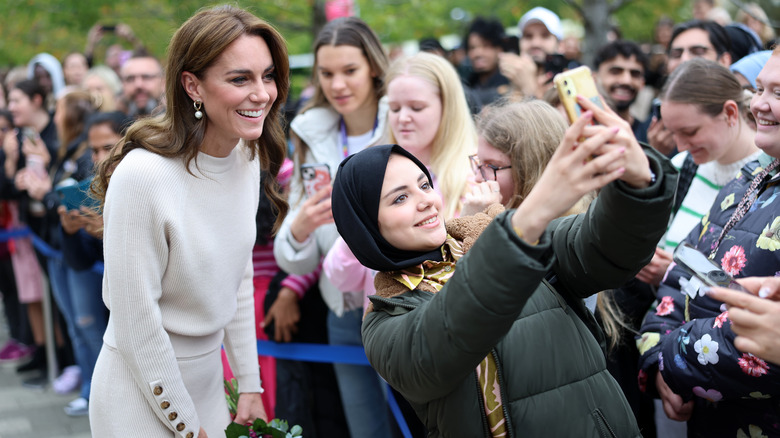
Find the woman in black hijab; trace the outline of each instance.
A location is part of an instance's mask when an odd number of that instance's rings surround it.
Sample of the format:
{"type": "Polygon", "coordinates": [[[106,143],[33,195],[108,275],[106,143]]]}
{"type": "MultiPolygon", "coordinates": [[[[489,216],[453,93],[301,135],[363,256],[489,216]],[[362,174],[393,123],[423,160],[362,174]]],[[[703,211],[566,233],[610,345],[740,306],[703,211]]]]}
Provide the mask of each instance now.
{"type": "Polygon", "coordinates": [[[338,231],[361,264],[378,271],[375,281],[378,295],[372,296],[362,327],[363,344],[372,367],[408,400],[432,436],[511,436],[516,433],[531,436],[599,436],[608,427],[615,436],[641,436],[620,388],[605,368],[603,335],[581,298],[621,284],[647,262],[664,230],[674,191],[676,171],[662,155],[638,145],[628,125],[607,112],[596,110],[597,126],[587,126],[594,117],[590,111],[573,124],[533,190],[517,210],[501,212],[502,206],[493,206],[484,213],[450,220],[445,227],[426,167],[398,145],[374,146],[343,160],[337,173],[332,194],[332,210],[338,231]],[[602,191],[587,213],[554,220],[587,193],[600,187],[602,191]]]}

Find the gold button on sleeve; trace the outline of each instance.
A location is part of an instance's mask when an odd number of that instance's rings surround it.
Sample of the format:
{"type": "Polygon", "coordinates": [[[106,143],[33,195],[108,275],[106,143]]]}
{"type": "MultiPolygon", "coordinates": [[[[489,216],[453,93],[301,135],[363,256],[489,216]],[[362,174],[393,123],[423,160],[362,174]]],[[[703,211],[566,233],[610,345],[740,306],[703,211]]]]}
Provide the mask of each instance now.
{"type": "Polygon", "coordinates": [[[192,432],[188,432],[186,436],[186,438],[192,438],[194,437],[194,433],[192,432]]]}
{"type": "Polygon", "coordinates": [[[186,427],[186,426],[183,422],[179,422],[176,427],[177,431],[183,431],[186,427]]]}
{"type": "Polygon", "coordinates": [[[154,395],[160,396],[163,392],[163,388],[162,387],[158,385],[159,386],[155,386],[153,390],[154,395]]]}
{"type": "Polygon", "coordinates": [[[179,415],[175,412],[171,412],[168,416],[168,419],[171,421],[175,420],[178,416],[179,415]]]}
{"type": "Polygon", "coordinates": [[[163,401],[160,405],[161,408],[164,409],[168,409],[170,406],[170,402],[168,401],[163,401]]]}

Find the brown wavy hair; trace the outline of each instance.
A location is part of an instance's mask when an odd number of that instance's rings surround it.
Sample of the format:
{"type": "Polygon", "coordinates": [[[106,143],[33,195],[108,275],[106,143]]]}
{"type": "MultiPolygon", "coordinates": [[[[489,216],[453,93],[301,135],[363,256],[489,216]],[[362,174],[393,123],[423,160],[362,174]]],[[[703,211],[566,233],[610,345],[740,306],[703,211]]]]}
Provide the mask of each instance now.
{"type": "Polygon", "coordinates": [[[227,4],[212,8],[201,10],[185,22],[175,33],[169,44],[165,69],[165,114],[136,121],[112,150],[110,156],[99,165],[92,188],[93,195],[103,204],[112,173],[121,160],[133,149],[142,148],[165,157],[183,157],[187,165],[196,158],[207,128],[206,117],[197,120],[193,115],[193,101],[185,91],[181,83],[182,72],[188,71],[201,79],[208,68],[214,64],[229,45],[243,35],[260,36],[267,44],[274,62],[278,95],[269,112],[260,138],[246,142],[253,158],[259,154],[261,169],[273,178],[263,178],[262,189],[278,212],[274,229],[278,229],[288,210],[288,205],[279,192],[276,177],[286,155],[286,141],[284,135],[281,110],[286,101],[289,89],[289,63],[285,40],[274,27],[245,10],[227,4]]]}

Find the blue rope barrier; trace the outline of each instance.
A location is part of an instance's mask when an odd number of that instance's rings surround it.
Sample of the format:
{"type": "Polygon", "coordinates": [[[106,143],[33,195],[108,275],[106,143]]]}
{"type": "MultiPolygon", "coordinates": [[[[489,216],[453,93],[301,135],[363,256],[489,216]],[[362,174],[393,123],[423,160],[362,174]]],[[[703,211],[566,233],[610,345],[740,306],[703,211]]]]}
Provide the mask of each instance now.
{"type": "Polygon", "coordinates": [[[257,343],[258,347],[258,354],[283,359],[311,362],[330,363],[341,363],[346,364],[370,366],[365,354],[363,347],[356,346],[300,343],[278,343],[270,341],[259,340],[257,343]]]}
{"type": "MultiPolygon", "coordinates": [[[[27,227],[13,229],[4,231],[0,231],[0,242],[6,242],[11,239],[30,237],[35,248],[47,258],[62,259],[62,252],[54,249],[34,233],[27,227]]],[[[89,269],[92,271],[99,274],[103,274],[104,270],[104,266],[103,262],[97,262],[89,269]]]]}
{"type": "Polygon", "coordinates": [[[5,242],[13,238],[18,238],[27,237],[31,235],[32,233],[28,227],[12,229],[4,231],[0,231],[0,242],[5,242]]]}
{"type": "Polygon", "coordinates": [[[395,397],[389,384],[386,383],[387,387],[387,397],[389,406],[399,428],[404,438],[412,438],[411,432],[405,420],[395,397]]]}
{"type": "MultiPolygon", "coordinates": [[[[362,346],[336,345],[301,343],[278,343],[271,341],[257,340],[258,354],[282,359],[324,363],[335,363],[370,366],[362,346]]],[[[388,404],[395,420],[404,438],[412,438],[410,430],[404,418],[396,399],[393,395],[390,385],[386,383],[388,404]]]]}

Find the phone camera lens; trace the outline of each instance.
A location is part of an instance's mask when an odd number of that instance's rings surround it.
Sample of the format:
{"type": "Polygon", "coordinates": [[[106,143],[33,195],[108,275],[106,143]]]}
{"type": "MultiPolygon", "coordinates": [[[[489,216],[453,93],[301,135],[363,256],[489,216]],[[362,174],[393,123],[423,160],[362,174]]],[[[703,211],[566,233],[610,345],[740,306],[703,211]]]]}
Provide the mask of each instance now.
{"type": "Polygon", "coordinates": [[[728,280],[728,276],[729,275],[724,272],[719,270],[715,270],[708,273],[707,276],[713,281],[720,284],[721,283],[725,282],[728,280]]]}

